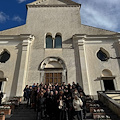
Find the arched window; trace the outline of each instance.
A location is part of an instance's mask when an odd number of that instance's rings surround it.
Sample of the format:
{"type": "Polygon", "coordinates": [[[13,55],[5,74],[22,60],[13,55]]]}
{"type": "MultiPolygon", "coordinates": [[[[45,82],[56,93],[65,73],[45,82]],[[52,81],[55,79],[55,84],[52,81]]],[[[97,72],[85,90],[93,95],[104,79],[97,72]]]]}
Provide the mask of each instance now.
{"type": "Polygon", "coordinates": [[[102,72],[101,76],[104,77],[112,77],[113,76],[111,71],[107,69],[104,69],[102,72]]]}
{"type": "Polygon", "coordinates": [[[60,35],[56,35],[55,38],[55,43],[54,47],[57,48],[62,48],[62,37],[60,35]]]}
{"type": "Polygon", "coordinates": [[[47,35],[46,38],[46,48],[53,48],[53,43],[52,36],[51,35],[47,35]]]}
{"type": "Polygon", "coordinates": [[[3,63],[4,63],[9,60],[10,56],[10,54],[5,48],[2,53],[0,55],[0,62],[3,63]]]}
{"type": "Polygon", "coordinates": [[[105,50],[105,49],[101,48],[100,49],[97,53],[98,60],[99,59],[102,61],[107,61],[110,57],[109,53],[105,50]]]}

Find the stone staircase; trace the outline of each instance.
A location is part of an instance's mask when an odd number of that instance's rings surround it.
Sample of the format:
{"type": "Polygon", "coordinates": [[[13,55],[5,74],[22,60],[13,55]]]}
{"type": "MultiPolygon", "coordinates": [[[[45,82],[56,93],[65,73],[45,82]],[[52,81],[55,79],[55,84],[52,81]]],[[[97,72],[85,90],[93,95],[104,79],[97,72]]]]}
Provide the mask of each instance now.
{"type": "Polygon", "coordinates": [[[100,106],[98,107],[93,107],[93,111],[92,113],[91,110],[92,107],[89,107],[88,111],[87,109],[86,119],[84,120],[100,120],[98,119],[103,120],[120,120],[120,118],[108,108],[109,107],[104,105],[99,101],[93,101],[95,102],[91,104],[96,105],[100,106]],[[110,118],[101,118],[101,116],[107,116],[110,118]],[[94,115],[100,116],[100,118],[97,118],[96,116],[96,119],[94,115]],[[101,110],[101,109],[105,112],[101,113],[103,112],[97,112],[101,110]]]}
{"type": "MultiPolygon", "coordinates": [[[[5,116],[5,120],[36,120],[37,112],[33,111],[35,110],[30,108],[31,107],[26,107],[26,102],[22,101],[19,105],[20,106],[15,107],[14,111],[12,111],[12,114],[7,116],[5,116]]],[[[91,102],[90,101],[89,106],[87,110],[86,119],[83,120],[99,120],[98,118],[94,119],[93,118],[94,112],[91,112],[90,108],[90,104],[95,104],[99,105],[99,109],[103,109],[106,115],[110,116],[110,119],[99,119],[102,120],[120,120],[120,118],[118,118],[118,116],[111,111],[108,107],[104,105],[99,101],[93,101],[93,103],[91,102]]],[[[96,110],[97,110],[97,108],[93,108],[96,110]]],[[[48,120],[46,117],[45,120],[48,120]]],[[[99,116],[99,113],[98,114],[99,116]]]]}
{"type": "Polygon", "coordinates": [[[12,112],[11,116],[6,117],[6,119],[4,120],[36,120],[36,114],[38,114],[34,111],[35,110],[28,107],[27,109],[26,104],[26,103],[21,102],[19,106],[15,108],[16,109],[12,112]]]}

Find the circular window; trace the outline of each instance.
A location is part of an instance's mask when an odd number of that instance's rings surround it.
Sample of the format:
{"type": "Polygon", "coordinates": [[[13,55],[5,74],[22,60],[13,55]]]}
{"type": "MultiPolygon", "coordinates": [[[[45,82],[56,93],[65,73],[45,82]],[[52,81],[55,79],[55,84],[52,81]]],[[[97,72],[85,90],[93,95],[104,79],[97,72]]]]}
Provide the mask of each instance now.
{"type": "Polygon", "coordinates": [[[5,48],[2,53],[0,55],[0,62],[3,63],[4,63],[9,60],[10,56],[10,54],[5,48]]]}
{"type": "Polygon", "coordinates": [[[110,57],[109,53],[105,50],[105,49],[101,48],[100,49],[97,53],[98,60],[99,59],[102,61],[107,61],[110,57]]]}

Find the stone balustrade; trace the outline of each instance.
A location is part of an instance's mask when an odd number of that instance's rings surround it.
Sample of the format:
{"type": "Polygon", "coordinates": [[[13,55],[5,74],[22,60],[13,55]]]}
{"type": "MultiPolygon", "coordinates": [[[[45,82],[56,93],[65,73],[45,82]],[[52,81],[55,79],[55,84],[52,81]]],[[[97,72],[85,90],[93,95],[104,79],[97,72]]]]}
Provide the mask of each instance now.
{"type": "Polygon", "coordinates": [[[102,115],[96,114],[97,115],[93,115],[93,119],[96,120],[113,120],[109,117],[111,116],[106,115],[102,115]]]}
{"type": "Polygon", "coordinates": [[[0,114],[0,120],[5,120],[5,115],[4,114],[0,114]]]}
{"type": "MultiPolygon", "coordinates": [[[[120,104],[118,103],[113,99],[107,96],[105,92],[104,94],[102,91],[99,91],[98,94],[99,101],[100,101],[105,105],[109,107],[112,111],[120,117],[120,104]]],[[[113,91],[112,94],[114,94],[113,91]]],[[[118,93],[118,92],[117,91],[117,93],[118,93]]],[[[119,91],[119,93],[120,93],[120,92],[119,91]]],[[[107,92],[107,94],[108,94],[108,93],[107,92]]]]}
{"type": "Polygon", "coordinates": [[[11,111],[10,106],[0,106],[0,113],[4,113],[4,115],[11,115],[11,111]]]}

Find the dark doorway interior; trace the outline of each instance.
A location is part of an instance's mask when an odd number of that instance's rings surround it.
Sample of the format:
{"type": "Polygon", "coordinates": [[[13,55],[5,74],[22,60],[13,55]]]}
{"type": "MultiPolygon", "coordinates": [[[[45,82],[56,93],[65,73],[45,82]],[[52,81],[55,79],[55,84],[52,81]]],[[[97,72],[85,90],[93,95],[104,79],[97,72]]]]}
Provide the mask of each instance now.
{"type": "Polygon", "coordinates": [[[0,91],[2,87],[2,82],[0,82],[0,91]]]}
{"type": "Polygon", "coordinates": [[[113,80],[103,80],[104,84],[105,91],[110,90],[115,90],[115,88],[113,80]]]}

